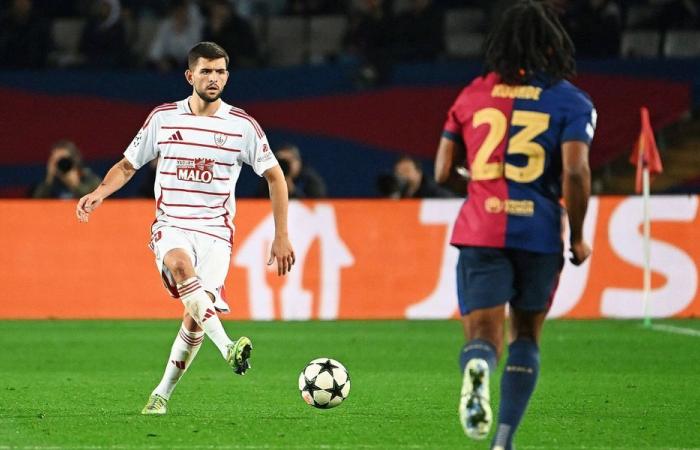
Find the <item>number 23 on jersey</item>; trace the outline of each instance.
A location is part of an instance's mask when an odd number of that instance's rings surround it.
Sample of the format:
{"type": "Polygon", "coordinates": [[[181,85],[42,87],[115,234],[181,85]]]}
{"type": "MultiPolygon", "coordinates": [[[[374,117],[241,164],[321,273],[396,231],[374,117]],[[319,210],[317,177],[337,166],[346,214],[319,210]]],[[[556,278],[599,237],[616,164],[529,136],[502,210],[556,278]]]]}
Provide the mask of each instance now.
{"type": "Polygon", "coordinates": [[[535,180],[544,173],[545,157],[545,148],[532,140],[549,128],[550,115],[545,113],[530,111],[513,111],[511,125],[524,127],[511,137],[507,146],[507,154],[521,154],[527,156],[527,164],[523,166],[517,166],[509,163],[499,162],[489,162],[490,157],[506,136],[508,129],[507,118],[503,112],[495,108],[484,108],[474,113],[473,124],[475,128],[485,124],[489,126],[489,130],[471,163],[471,178],[475,181],[497,179],[503,177],[519,183],[527,183],[535,180]]]}

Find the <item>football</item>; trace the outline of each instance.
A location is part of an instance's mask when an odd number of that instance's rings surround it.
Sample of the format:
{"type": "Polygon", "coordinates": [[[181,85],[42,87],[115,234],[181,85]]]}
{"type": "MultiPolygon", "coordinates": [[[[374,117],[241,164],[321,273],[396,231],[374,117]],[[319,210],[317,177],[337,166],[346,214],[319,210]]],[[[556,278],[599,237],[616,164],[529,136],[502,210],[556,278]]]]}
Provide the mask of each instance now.
{"type": "Polygon", "coordinates": [[[350,389],[350,376],[343,364],[331,358],[317,358],[308,363],[299,376],[298,383],[302,398],[306,403],[317,408],[325,409],[332,408],[339,405],[348,397],[350,389]]]}

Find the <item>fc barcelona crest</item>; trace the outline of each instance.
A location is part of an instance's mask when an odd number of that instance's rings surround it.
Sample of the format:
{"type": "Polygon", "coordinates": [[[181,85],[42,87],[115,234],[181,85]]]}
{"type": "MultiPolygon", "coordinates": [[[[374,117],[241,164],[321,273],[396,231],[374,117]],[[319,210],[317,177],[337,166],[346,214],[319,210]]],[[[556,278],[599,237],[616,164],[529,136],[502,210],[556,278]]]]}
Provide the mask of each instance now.
{"type": "Polygon", "coordinates": [[[225,143],[227,139],[227,136],[221,133],[215,133],[214,136],[214,140],[216,145],[220,147],[222,147],[225,143]]]}

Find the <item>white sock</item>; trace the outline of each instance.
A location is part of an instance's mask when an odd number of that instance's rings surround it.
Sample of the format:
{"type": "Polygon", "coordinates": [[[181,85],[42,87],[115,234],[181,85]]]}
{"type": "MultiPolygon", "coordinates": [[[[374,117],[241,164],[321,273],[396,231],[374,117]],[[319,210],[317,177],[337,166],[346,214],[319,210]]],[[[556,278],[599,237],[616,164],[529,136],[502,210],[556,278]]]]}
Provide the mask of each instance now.
{"type": "Polygon", "coordinates": [[[163,376],[158,386],[154,389],[153,394],[157,394],[167,399],[169,399],[177,383],[182,377],[200,349],[204,335],[204,331],[189,331],[182,325],[179,331],[172,346],[168,362],[165,369],[163,376]]]}
{"type": "Polygon", "coordinates": [[[177,287],[180,297],[187,311],[217,347],[225,359],[227,355],[227,346],[232,343],[226,333],[209,296],[201,286],[198,278],[192,277],[178,284],[177,287]]]}

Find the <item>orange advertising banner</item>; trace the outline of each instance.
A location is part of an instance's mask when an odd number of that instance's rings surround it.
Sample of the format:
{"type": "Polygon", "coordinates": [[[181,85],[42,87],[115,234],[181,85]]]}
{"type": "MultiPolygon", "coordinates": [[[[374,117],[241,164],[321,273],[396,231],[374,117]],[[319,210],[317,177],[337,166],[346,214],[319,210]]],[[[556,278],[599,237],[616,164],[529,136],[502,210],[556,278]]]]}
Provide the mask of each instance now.
{"type": "MultiPolygon", "coordinates": [[[[274,227],[268,201],[238,201],[235,242],[225,292],[233,311],[226,318],[264,320],[449,318],[458,316],[455,282],[457,251],[448,244],[452,224],[462,203],[458,200],[395,201],[391,200],[343,200],[290,203],[289,231],[298,261],[289,276],[280,279],[266,263],[274,227]]],[[[109,200],[84,225],[76,222],[74,202],[63,201],[0,201],[0,237],[4,263],[0,278],[4,294],[0,307],[0,319],[88,318],[178,318],[182,313],[181,303],[170,298],[163,287],[148,242],[155,207],[151,201],[109,200]]],[[[640,197],[592,197],[584,233],[594,249],[592,258],[581,267],[566,266],[549,317],[591,318],[610,317],[631,318],[642,317],[642,206],[640,197]]],[[[651,246],[652,282],[650,309],[652,317],[700,317],[698,270],[700,263],[700,219],[697,196],[653,196],[651,202],[652,238],[651,246]]]]}

